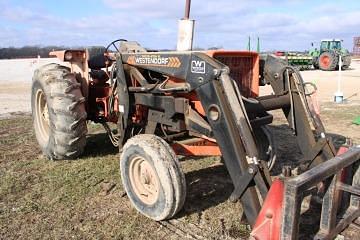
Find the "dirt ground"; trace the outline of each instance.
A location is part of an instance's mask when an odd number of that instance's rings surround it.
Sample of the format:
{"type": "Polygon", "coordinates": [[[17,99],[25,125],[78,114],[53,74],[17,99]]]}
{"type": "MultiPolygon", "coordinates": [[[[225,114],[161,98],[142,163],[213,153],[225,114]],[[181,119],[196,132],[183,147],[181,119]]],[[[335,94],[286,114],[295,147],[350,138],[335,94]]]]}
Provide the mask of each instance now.
{"type": "MultiPolygon", "coordinates": [[[[43,157],[35,139],[32,127],[29,102],[31,77],[23,80],[15,78],[16,82],[0,80],[1,119],[0,127],[0,239],[164,239],[246,239],[249,233],[249,227],[242,219],[242,209],[240,203],[232,203],[227,200],[233,189],[231,181],[225,168],[221,163],[219,158],[181,158],[181,164],[185,172],[187,184],[187,196],[184,208],[173,220],[158,223],[148,219],[137,212],[131,205],[121,185],[118,162],[119,156],[117,149],[113,148],[106,135],[99,125],[89,123],[89,132],[85,154],[79,159],[72,161],[49,161],[43,157]]],[[[349,98],[347,103],[341,104],[332,103],[332,95],[336,88],[336,72],[305,71],[303,75],[306,81],[317,81],[322,112],[322,118],[328,132],[350,137],[360,144],[360,127],[351,123],[360,113],[360,95],[349,98]],[[324,81],[323,76],[328,76],[329,82],[324,81]]],[[[278,158],[271,175],[278,175],[282,164],[294,165],[302,157],[291,133],[279,111],[274,111],[275,121],[271,128],[276,137],[278,158]]],[[[355,68],[344,73],[344,95],[349,96],[360,90],[360,64],[354,64],[355,68]]],[[[304,222],[303,229],[307,232],[313,232],[317,218],[309,218],[304,222]]],[[[4,64],[0,62],[0,71],[4,64]]]]}

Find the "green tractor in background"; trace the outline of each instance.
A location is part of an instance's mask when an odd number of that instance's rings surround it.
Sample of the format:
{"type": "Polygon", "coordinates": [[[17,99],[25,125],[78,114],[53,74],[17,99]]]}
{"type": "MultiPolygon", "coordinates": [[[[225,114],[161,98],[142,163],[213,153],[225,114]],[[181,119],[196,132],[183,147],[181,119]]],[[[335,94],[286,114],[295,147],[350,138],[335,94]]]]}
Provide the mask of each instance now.
{"type": "MultiPolygon", "coordinates": [[[[313,65],[315,69],[320,69],[326,71],[331,71],[335,70],[339,68],[340,56],[342,61],[342,69],[344,70],[350,67],[351,62],[351,58],[350,54],[348,50],[342,47],[342,40],[338,39],[325,39],[321,40],[320,49],[315,48],[315,49],[309,51],[309,55],[313,57],[313,65]]],[[[314,45],[312,42],[312,46],[314,45]]]]}

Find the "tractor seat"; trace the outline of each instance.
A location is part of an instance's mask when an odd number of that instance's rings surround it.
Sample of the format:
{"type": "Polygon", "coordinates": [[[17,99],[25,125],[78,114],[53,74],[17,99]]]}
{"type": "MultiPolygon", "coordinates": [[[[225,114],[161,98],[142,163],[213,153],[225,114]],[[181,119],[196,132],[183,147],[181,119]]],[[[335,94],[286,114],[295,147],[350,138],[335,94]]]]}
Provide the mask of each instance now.
{"type": "Polygon", "coordinates": [[[101,54],[97,54],[90,57],[88,61],[88,66],[90,69],[94,69],[99,70],[106,67],[106,59],[104,55],[104,53],[99,53],[101,54]]]}
{"type": "Polygon", "coordinates": [[[97,82],[103,84],[107,83],[106,82],[109,78],[107,74],[104,70],[95,69],[91,69],[90,73],[89,73],[92,79],[96,79],[97,82]]]}

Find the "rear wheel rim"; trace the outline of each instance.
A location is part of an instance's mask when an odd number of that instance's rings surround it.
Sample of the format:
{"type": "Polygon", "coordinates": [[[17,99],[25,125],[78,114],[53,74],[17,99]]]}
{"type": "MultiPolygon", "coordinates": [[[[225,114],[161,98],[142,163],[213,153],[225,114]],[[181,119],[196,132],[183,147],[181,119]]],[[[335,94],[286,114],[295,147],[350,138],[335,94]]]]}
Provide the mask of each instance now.
{"type": "Polygon", "coordinates": [[[159,187],[160,186],[158,177],[154,169],[150,163],[142,157],[136,156],[131,160],[129,168],[129,176],[131,185],[136,196],[144,203],[148,205],[153,205],[158,199],[160,190],[159,187]]]}
{"type": "Polygon", "coordinates": [[[42,89],[38,89],[36,93],[35,101],[36,117],[35,121],[37,122],[39,136],[43,142],[47,142],[49,138],[49,133],[50,129],[49,124],[50,126],[49,116],[48,105],[47,107],[46,97],[42,89]]]}
{"type": "Polygon", "coordinates": [[[326,68],[328,68],[330,64],[331,60],[329,56],[323,56],[320,61],[321,61],[321,65],[326,68]]]}

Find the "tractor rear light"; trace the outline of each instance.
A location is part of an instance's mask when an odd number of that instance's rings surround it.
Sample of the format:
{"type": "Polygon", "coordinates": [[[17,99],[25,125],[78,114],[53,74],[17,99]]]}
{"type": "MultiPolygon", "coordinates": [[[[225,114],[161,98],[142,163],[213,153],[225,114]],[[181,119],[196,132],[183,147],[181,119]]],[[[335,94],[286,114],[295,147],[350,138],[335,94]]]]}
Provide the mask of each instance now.
{"type": "Polygon", "coordinates": [[[67,51],[64,56],[65,61],[71,61],[73,57],[73,56],[72,52],[68,51],[67,51]]]}

